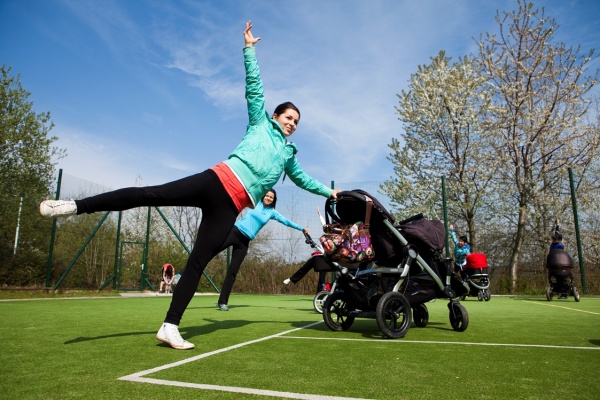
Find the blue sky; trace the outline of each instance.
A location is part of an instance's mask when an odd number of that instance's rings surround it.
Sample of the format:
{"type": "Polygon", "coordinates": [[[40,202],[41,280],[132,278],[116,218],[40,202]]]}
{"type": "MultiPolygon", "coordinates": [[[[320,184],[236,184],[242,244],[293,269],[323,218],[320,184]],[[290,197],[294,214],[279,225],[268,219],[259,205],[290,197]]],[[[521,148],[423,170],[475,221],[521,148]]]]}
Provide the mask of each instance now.
{"type": "MultiPolygon", "coordinates": [[[[140,176],[144,184],[158,184],[199,172],[225,159],[243,137],[247,121],[244,96],[243,33],[245,20],[253,20],[254,34],[263,38],[256,47],[270,113],[278,103],[291,100],[301,109],[302,119],[292,139],[299,147],[298,159],[308,173],[323,182],[383,181],[392,175],[388,144],[403,131],[395,109],[398,93],[407,88],[409,76],[443,49],[454,59],[476,51],[475,39],[481,34],[497,32],[496,11],[517,9],[517,0],[478,1],[474,0],[363,0],[310,0],[281,2],[262,0],[177,1],[161,0],[0,0],[0,63],[12,67],[13,75],[19,74],[37,112],[50,111],[55,126],[51,133],[59,138],[57,145],[68,150],[68,157],[57,164],[65,173],[113,188],[132,186],[140,176]]],[[[581,44],[583,52],[600,47],[600,2],[589,0],[535,1],[535,5],[561,25],[555,37],[570,46],[581,44]]]]}

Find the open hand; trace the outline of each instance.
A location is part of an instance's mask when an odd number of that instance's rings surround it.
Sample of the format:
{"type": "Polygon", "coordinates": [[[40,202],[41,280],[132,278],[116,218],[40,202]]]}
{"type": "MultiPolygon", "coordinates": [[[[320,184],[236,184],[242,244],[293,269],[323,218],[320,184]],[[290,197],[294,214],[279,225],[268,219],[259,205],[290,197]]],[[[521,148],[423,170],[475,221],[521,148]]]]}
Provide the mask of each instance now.
{"type": "Polygon", "coordinates": [[[259,37],[254,37],[251,31],[252,27],[251,21],[247,21],[246,24],[246,28],[244,32],[245,44],[246,47],[253,47],[255,43],[262,39],[259,37]]]}

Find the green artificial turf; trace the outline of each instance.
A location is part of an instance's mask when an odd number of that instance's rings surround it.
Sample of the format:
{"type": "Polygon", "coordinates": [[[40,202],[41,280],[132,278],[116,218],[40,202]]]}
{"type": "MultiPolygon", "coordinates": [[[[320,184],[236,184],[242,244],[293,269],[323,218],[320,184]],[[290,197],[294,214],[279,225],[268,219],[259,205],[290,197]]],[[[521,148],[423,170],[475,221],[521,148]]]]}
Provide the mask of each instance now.
{"type": "Polygon", "coordinates": [[[332,332],[322,322],[322,316],[313,310],[311,296],[233,295],[230,301],[230,312],[216,310],[216,296],[196,296],[192,301],[180,326],[182,336],[196,345],[195,350],[175,351],[154,338],[171,300],[169,296],[1,301],[0,333],[4,347],[0,355],[1,398],[14,399],[110,399],[132,398],[155,399],[271,399],[280,397],[203,389],[197,385],[211,385],[321,396],[382,399],[542,399],[557,398],[596,399],[600,390],[596,372],[600,362],[600,297],[584,297],[578,304],[571,299],[548,302],[543,297],[493,297],[488,303],[469,298],[462,302],[469,314],[469,327],[463,332],[455,332],[449,323],[447,301],[439,300],[427,304],[430,316],[428,325],[423,328],[412,326],[403,339],[384,339],[374,319],[357,319],[347,332],[332,332]],[[159,370],[143,375],[154,383],[118,379],[154,368],[159,370]],[[168,364],[187,360],[193,356],[199,359],[168,368],[168,364]],[[169,386],[169,381],[193,387],[169,386]]]}

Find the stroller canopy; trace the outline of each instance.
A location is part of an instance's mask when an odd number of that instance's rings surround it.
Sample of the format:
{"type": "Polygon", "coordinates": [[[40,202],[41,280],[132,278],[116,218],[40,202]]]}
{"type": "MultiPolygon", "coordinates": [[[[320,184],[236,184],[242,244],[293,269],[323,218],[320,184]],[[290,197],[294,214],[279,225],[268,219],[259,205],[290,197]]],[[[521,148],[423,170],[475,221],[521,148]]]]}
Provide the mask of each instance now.
{"type": "Polygon", "coordinates": [[[357,189],[350,191],[345,191],[338,193],[337,199],[327,199],[325,208],[326,210],[327,223],[329,223],[331,218],[332,222],[352,223],[365,220],[367,198],[372,199],[373,211],[371,217],[371,222],[377,224],[386,219],[393,224],[395,219],[376,198],[363,190],[357,189]],[[335,209],[332,205],[335,204],[335,209]]]}
{"type": "Polygon", "coordinates": [[[415,238],[425,243],[430,248],[435,251],[442,251],[445,244],[445,229],[441,221],[435,220],[428,220],[424,218],[420,218],[400,226],[401,230],[406,234],[408,241],[410,237],[415,238]]]}

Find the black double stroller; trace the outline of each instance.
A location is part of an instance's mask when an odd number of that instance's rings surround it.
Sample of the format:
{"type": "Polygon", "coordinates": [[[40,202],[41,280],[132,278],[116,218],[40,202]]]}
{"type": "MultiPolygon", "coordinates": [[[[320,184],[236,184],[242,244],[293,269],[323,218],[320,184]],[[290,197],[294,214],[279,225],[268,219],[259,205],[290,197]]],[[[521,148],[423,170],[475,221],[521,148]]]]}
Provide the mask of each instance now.
{"type": "Polygon", "coordinates": [[[558,250],[553,250],[547,255],[546,267],[548,271],[548,279],[549,285],[546,291],[546,299],[551,302],[554,296],[558,296],[562,299],[566,299],[569,295],[573,296],[576,302],[580,302],[580,296],[578,291],[574,284],[573,271],[573,262],[568,252],[563,249],[556,249],[558,250]]]}
{"type": "Polygon", "coordinates": [[[372,196],[361,190],[339,192],[336,199],[328,199],[325,206],[327,222],[352,223],[364,220],[367,200],[371,199],[373,204],[369,227],[375,258],[369,261],[359,263],[356,269],[347,268],[336,262],[328,261],[335,274],[335,291],[330,292],[323,302],[322,309],[325,324],[333,331],[348,330],[356,318],[375,318],[384,337],[399,338],[406,336],[413,320],[417,327],[425,327],[430,319],[426,303],[437,298],[448,298],[449,317],[452,328],[457,331],[464,331],[468,325],[468,313],[458,298],[470,289],[452,270],[452,260],[446,260],[441,257],[446,232],[441,222],[428,220],[419,214],[397,224],[385,208],[372,196]]]}

